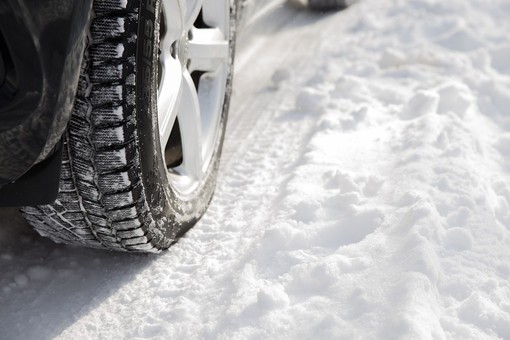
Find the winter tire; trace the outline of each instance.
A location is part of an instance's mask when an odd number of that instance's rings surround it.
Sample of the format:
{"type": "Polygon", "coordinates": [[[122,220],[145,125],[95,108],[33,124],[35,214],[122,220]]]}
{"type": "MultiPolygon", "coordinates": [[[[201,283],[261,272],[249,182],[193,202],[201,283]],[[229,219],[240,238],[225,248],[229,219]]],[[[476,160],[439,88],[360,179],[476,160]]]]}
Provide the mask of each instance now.
{"type": "Polygon", "coordinates": [[[58,198],[52,205],[22,208],[25,218],[40,234],[59,242],[113,250],[155,252],[169,247],[202,217],[213,195],[221,152],[232,84],[236,6],[234,0],[94,0],[93,13],[76,97],[71,120],[64,138],[62,167],[58,198]]]}

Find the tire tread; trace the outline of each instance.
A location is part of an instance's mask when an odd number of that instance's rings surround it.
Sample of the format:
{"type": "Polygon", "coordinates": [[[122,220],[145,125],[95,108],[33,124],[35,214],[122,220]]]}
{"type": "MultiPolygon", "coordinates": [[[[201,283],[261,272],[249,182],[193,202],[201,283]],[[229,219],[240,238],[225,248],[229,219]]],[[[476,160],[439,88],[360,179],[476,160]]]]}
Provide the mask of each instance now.
{"type": "Polygon", "coordinates": [[[105,0],[93,2],[94,17],[91,22],[72,116],[63,144],[64,151],[58,199],[53,204],[36,207],[25,207],[21,209],[27,221],[42,235],[59,242],[113,250],[155,252],[161,248],[156,244],[151,244],[147,225],[152,223],[144,198],[144,189],[141,183],[136,131],[135,105],[133,101],[135,90],[134,84],[127,84],[126,80],[134,77],[134,60],[125,56],[129,44],[136,44],[132,32],[136,32],[138,13],[137,1],[105,0]]]}

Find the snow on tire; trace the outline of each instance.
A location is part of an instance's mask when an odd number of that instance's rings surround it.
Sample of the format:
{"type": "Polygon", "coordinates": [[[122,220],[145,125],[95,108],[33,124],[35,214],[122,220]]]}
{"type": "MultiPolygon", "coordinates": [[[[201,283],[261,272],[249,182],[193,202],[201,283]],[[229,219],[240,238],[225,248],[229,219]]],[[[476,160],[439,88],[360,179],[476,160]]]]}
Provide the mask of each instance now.
{"type": "Polygon", "coordinates": [[[58,198],[53,204],[21,208],[26,220],[42,235],[59,242],[112,250],[154,252],[167,248],[195,224],[206,210],[214,190],[225,129],[231,89],[236,13],[236,5],[228,0],[183,1],[173,0],[95,0],[88,39],[82,65],[79,84],[71,119],[63,142],[63,158],[58,198]],[[212,108],[200,106],[201,101],[212,102],[212,108]],[[179,86],[167,87],[175,79],[179,86]],[[169,150],[180,150],[176,158],[169,150]],[[174,20],[181,20],[172,27],[174,20]],[[178,68],[167,67],[171,63],[178,68]],[[216,97],[208,98],[212,92],[216,97]]]}

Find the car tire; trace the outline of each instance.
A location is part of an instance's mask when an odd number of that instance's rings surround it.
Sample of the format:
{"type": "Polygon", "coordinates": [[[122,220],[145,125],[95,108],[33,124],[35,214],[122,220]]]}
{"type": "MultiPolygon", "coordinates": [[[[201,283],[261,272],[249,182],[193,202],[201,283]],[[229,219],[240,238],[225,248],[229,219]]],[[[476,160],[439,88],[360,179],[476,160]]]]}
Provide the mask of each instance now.
{"type": "Polygon", "coordinates": [[[321,11],[328,10],[333,10],[342,9],[346,8],[349,4],[348,5],[348,0],[308,0],[309,2],[309,7],[313,10],[317,10],[321,11]]]}
{"type": "Polygon", "coordinates": [[[232,70],[235,42],[236,4],[230,0],[94,0],[93,13],[71,120],[63,140],[63,158],[58,198],[53,204],[21,208],[23,215],[37,232],[58,242],[112,250],[139,252],[157,252],[170,246],[202,217],[213,195],[224,136],[232,84],[232,70]]]}

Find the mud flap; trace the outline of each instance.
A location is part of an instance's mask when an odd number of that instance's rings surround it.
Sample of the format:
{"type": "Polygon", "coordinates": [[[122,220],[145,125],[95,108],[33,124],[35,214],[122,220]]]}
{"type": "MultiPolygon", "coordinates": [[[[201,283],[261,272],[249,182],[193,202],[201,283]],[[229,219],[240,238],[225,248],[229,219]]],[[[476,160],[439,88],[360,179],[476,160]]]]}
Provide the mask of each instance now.
{"type": "Polygon", "coordinates": [[[57,197],[59,186],[60,173],[62,158],[62,145],[49,158],[39,163],[33,167],[24,175],[19,179],[13,182],[0,187],[0,207],[7,207],[32,206],[53,203],[57,197]]]}

